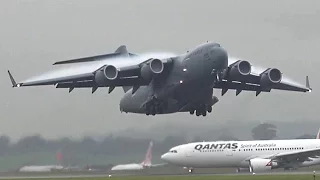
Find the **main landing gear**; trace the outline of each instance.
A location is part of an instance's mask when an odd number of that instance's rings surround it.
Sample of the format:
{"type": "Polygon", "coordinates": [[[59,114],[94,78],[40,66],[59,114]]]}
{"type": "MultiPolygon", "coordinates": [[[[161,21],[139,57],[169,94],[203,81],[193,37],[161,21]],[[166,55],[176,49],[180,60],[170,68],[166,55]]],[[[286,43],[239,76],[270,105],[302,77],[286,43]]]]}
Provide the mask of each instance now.
{"type": "Polygon", "coordinates": [[[146,115],[153,115],[153,116],[157,114],[161,114],[164,113],[165,108],[166,110],[167,105],[166,103],[158,100],[154,100],[146,104],[146,115]]]}
{"type": "Polygon", "coordinates": [[[212,106],[210,106],[202,104],[203,105],[198,106],[197,108],[193,109],[190,111],[189,111],[192,116],[195,112],[196,114],[196,116],[201,116],[199,115],[206,116],[208,111],[208,113],[211,113],[212,111],[212,106]]]}

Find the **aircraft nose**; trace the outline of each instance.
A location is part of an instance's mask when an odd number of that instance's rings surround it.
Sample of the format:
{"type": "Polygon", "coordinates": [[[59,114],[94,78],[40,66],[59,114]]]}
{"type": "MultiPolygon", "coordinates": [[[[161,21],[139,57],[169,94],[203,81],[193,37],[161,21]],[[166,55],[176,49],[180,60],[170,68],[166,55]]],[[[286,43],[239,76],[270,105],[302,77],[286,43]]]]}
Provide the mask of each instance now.
{"type": "Polygon", "coordinates": [[[169,161],[168,156],[168,154],[166,153],[162,155],[161,158],[162,160],[168,162],[169,161]]]}
{"type": "Polygon", "coordinates": [[[215,69],[224,69],[228,67],[228,54],[226,50],[224,48],[220,47],[213,47],[211,50],[211,51],[210,55],[215,64],[214,63],[215,69]]]}

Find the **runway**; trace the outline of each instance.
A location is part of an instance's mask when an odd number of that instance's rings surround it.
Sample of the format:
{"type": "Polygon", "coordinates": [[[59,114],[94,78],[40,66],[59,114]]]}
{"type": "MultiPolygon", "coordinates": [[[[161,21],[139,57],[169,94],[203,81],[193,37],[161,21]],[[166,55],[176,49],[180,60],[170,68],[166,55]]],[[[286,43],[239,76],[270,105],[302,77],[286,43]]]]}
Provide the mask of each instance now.
{"type": "MultiPolygon", "coordinates": [[[[109,174],[82,174],[78,175],[74,174],[70,174],[66,175],[33,175],[29,176],[25,175],[18,176],[20,175],[14,176],[0,176],[0,179],[49,179],[53,179],[80,178],[98,178],[109,177],[109,174]]],[[[141,174],[137,175],[138,174],[112,174],[111,173],[112,177],[131,176],[169,176],[173,177],[175,176],[179,177],[184,176],[236,176],[251,175],[255,176],[251,173],[202,173],[196,174],[198,173],[191,174],[185,173],[187,174],[144,174],[146,175],[141,174]]],[[[288,171],[286,172],[275,172],[257,173],[254,175],[308,175],[308,174],[312,176],[313,172],[307,171],[288,171]]],[[[320,174],[320,172],[315,172],[316,176],[320,174]]]]}

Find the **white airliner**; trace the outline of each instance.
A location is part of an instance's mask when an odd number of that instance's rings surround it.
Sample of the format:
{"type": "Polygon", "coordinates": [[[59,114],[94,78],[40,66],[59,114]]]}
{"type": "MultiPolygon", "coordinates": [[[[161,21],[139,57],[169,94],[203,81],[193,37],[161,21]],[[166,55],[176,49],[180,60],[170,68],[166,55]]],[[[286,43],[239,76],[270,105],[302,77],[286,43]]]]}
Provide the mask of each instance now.
{"type": "Polygon", "coordinates": [[[20,172],[51,172],[57,170],[63,170],[63,166],[53,165],[48,165],[40,166],[33,165],[29,166],[25,166],[20,168],[19,171],[20,172]]]}
{"type": "Polygon", "coordinates": [[[147,153],[146,153],[144,161],[142,161],[139,165],[138,163],[124,164],[117,165],[111,168],[111,170],[140,170],[152,167],[164,165],[166,164],[157,164],[153,165],[151,162],[152,158],[152,150],[153,142],[151,141],[148,148],[147,153]]]}
{"type": "Polygon", "coordinates": [[[58,164],[61,164],[62,158],[63,157],[61,151],[60,153],[60,149],[56,154],[57,164],[59,165],[29,165],[21,167],[18,171],[21,172],[46,172],[59,171],[64,169],[65,168],[61,165],[58,164]]]}
{"type": "Polygon", "coordinates": [[[281,140],[269,140],[247,141],[225,141],[203,142],[197,142],[180,145],[172,148],[166,153],[161,156],[161,159],[172,164],[185,167],[189,167],[190,174],[194,168],[209,168],[232,167],[237,167],[238,170],[245,169],[253,173],[259,172],[270,171],[271,169],[282,168],[292,168],[305,167],[320,164],[320,128],[319,130],[316,139],[303,139],[281,140]]]}

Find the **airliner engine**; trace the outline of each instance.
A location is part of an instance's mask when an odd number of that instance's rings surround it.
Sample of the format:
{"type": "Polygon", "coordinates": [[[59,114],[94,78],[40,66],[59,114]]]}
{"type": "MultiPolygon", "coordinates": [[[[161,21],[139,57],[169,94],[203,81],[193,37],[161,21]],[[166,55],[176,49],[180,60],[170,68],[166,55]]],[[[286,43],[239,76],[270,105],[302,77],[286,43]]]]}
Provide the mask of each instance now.
{"type": "Polygon", "coordinates": [[[117,79],[118,75],[118,71],[116,67],[112,65],[108,65],[103,68],[97,71],[95,75],[95,82],[100,85],[104,85],[106,82],[107,81],[111,81],[117,79]]]}
{"type": "Polygon", "coordinates": [[[142,78],[144,78],[146,80],[150,80],[155,77],[155,75],[161,74],[163,72],[164,66],[163,62],[161,60],[157,59],[152,59],[146,63],[142,65],[140,73],[141,73],[142,78]]]}
{"type": "Polygon", "coordinates": [[[271,159],[267,159],[255,158],[256,159],[251,159],[249,162],[249,166],[250,172],[259,172],[270,171],[270,170],[278,167],[278,164],[277,163],[272,161],[271,159]]]}
{"type": "Polygon", "coordinates": [[[250,172],[250,168],[236,168],[236,172],[240,173],[241,172],[250,172]]]}
{"type": "Polygon", "coordinates": [[[279,69],[273,68],[271,68],[261,74],[261,80],[260,78],[261,86],[263,87],[267,87],[273,84],[279,83],[282,79],[282,74],[279,69]]]}

